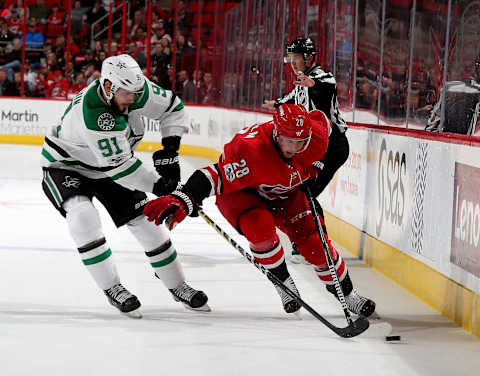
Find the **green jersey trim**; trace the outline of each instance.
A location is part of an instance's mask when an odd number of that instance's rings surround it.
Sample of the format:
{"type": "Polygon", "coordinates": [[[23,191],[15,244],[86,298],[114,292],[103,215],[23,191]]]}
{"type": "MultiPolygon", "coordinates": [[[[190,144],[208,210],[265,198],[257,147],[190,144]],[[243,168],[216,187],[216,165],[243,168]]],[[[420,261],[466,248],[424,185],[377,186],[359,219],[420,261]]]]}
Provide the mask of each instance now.
{"type": "Polygon", "coordinates": [[[46,183],[54,198],[56,202],[58,207],[62,207],[61,206],[63,199],[61,195],[50,176],[51,175],[47,172],[49,171],[44,170],[44,180],[46,183]]]}
{"type": "Polygon", "coordinates": [[[143,89],[143,93],[139,94],[137,98],[137,93],[135,96],[135,100],[133,104],[131,104],[128,108],[128,112],[133,111],[144,107],[149,98],[149,87],[146,81],[144,83],[143,89]]]}
{"type": "Polygon", "coordinates": [[[141,165],[142,163],[141,161],[137,159],[137,161],[127,169],[123,171],[112,176],[112,180],[117,180],[131,174],[137,170],[141,165]]]}
{"type": "Polygon", "coordinates": [[[53,163],[54,162],[57,160],[44,148],[43,148],[41,153],[48,161],[53,163]]]}
{"type": "Polygon", "coordinates": [[[87,128],[94,131],[124,131],[127,127],[127,123],[125,119],[122,115],[116,114],[112,111],[112,108],[102,101],[99,96],[99,81],[97,80],[95,84],[85,94],[83,102],[83,109],[82,107],[84,121],[87,128]]]}
{"type": "Polygon", "coordinates": [[[184,107],[184,106],[183,102],[181,102],[171,111],[174,112],[179,111],[183,109],[184,107]]]}

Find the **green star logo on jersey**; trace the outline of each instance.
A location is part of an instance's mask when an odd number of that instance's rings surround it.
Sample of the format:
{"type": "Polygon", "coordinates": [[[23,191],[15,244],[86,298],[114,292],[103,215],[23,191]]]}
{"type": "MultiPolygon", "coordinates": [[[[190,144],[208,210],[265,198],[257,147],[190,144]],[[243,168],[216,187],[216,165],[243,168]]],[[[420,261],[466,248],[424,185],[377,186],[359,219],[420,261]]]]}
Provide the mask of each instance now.
{"type": "Polygon", "coordinates": [[[115,120],[113,116],[110,113],[106,112],[101,114],[98,118],[97,123],[99,128],[105,131],[108,131],[114,128],[115,124],[115,120]]]}

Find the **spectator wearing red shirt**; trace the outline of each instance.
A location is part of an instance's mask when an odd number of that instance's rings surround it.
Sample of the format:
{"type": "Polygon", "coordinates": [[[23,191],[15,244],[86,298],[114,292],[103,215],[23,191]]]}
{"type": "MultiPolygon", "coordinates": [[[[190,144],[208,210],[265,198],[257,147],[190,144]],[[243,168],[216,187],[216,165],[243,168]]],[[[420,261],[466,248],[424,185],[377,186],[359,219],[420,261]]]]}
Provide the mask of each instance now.
{"type": "Polygon", "coordinates": [[[65,21],[65,12],[59,9],[58,4],[53,4],[51,12],[47,19],[47,31],[46,33],[47,37],[52,38],[57,37],[64,34],[65,29],[64,25],[65,21]]]}
{"type": "Polygon", "coordinates": [[[34,90],[33,96],[38,97],[47,97],[48,87],[49,86],[46,78],[47,69],[47,65],[43,63],[37,73],[36,84],[34,90]]]}
{"type": "Polygon", "coordinates": [[[154,11],[154,13],[156,13],[160,19],[167,20],[169,17],[169,12],[163,9],[161,5],[162,1],[158,0],[155,0],[152,7],[154,11]]]}
{"type": "Polygon", "coordinates": [[[17,9],[12,9],[11,12],[11,16],[7,21],[9,30],[14,34],[20,34],[22,30],[21,29],[23,24],[23,20],[19,18],[18,14],[16,10],[17,9]]]}
{"type": "Polygon", "coordinates": [[[64,79],[62,72],[59,70],[57,70],[53,72],[53,83],[49,86],[48,91],[48,96],[59,99],[64,99],[67,97],[68,89],[68,83],[66,79],[64,79]]]}

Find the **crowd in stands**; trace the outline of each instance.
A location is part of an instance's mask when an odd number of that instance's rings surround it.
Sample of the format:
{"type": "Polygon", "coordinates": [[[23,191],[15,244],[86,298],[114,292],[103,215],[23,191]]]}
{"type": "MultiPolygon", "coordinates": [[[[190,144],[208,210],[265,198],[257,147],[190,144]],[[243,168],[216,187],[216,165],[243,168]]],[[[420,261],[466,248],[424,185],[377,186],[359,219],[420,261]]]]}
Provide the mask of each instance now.
{"type": "MultiPolygon", "coordinates": [[[[26,0],[26,31],[23,37],[24,4],[22,0],[6,0],[0,3],[0,96],[21,96],[21,78],[22,44],[25,36],[26,58],[24,68],[24,96],[31,97],[72,98],[80,90],[99,77],[103,60],[110,55],[121,54],[121,22],[113,23],[111,44],[107,45],[109,3],[113,3],[114,19],[121,20],[121,1],[116,0],[96,1],[76,0],[72,2],[70,44],[67,58],[67,13],[64,7],[69,2],[60,0],[26,0]]],[[[194,27],[195,16],[183,1],[177,1],[176,56],[173,60],[172,36],[174,31],[174,16],[172,8],[163,8],[164,1],[153,1],[152,15],[150,66],[147,70],[147,13],[144,0],[129,1],[125,47],[125,51],[137,60],[146,75],[149,70],[149,78],[164,88],[171,89],[174,80],[174,91],[186,102],[193,102],[203,104],[215,104],[218,98],[218,91],[215,87],[212,72],[212,65],[208,58],[209,42],[213,43],[210,37],[200,54],[207,59],[202,59],[201,70],[195,70],[196,50],[189,37],[197,31],[194,27]],[[171,67],[175,60],[175,70],[171,67]]],[[[203,27],[207,32],[214,26],[211,18],[203,27]]]]}

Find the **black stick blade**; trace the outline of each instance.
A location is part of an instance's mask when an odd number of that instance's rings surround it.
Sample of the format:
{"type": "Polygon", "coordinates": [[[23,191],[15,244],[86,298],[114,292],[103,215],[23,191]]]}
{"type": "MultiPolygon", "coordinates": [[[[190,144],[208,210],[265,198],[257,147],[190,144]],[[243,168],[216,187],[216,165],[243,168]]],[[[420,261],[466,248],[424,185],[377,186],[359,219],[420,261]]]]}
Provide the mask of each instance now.
{"type": "Polygon", "coordinates": [[[350,325],[344,328],[337,328],[336,333],[340,336],[344,338],[351,338],[357,336],[366,331],[369,327],[369,322],[367,318],[361,316],[357,320],[353,321],[350,325]]]}

